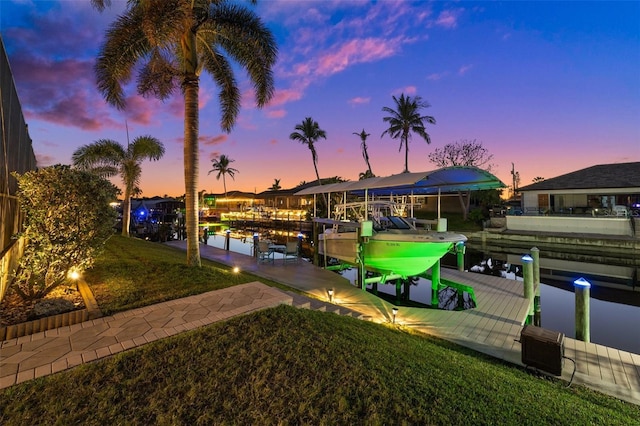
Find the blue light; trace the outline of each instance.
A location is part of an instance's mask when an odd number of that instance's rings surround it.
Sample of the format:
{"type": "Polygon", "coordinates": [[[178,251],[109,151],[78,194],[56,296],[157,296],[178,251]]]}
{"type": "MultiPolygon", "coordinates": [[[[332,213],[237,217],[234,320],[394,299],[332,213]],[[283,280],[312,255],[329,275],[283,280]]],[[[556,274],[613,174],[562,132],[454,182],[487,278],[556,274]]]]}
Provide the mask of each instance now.
{"type": "Polygon", "coordinates": [[[591,284],[585,279],[581,277],[574,281],[574,285],[586,288],[590,288],[591,286],[591,284]]]}
{"type": "Polygon", "coordinates": [[[533,258],[529,255],[523,255],[521,259],[523,262],[528,263],[533,262],[533,258]]]}

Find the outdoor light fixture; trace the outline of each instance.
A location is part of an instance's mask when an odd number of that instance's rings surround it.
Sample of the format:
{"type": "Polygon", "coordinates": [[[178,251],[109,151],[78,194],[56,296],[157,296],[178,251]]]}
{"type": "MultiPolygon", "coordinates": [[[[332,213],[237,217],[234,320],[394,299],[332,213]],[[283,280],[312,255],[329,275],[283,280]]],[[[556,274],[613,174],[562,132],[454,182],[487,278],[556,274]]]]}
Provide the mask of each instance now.
{"type": "Polygon", "coordinates": [[[591,286],[590,282],[586,280],[587,279],[580,277],[582,278],[579,278],[572,283],[577,286],[586,288],[590,288],[591,286]]]}
{"type": "Polygon", "coordinates": [[[393,320],[393,324],[395,324],[396,320],[396,316],[398,312],[398,308],[394,307],[392,310],[393,320]]]}
{"type": "Polygon", "coordinates": [[[525,255],[521,257],[521,259],[522,261],[527,263],[529,262],[533,262],[533,258],[529,255],[525,255]]]}
{"type": "Polygon", "coordinates": [[[328,290],[329,300],[331,303],[332,301],[334,291],[332,288],[328,290]]]}
{"type": "Polygon", "coordinates": [[[233,269],[233,272],[237,274],[238,273],[240,272],[240,268],[237,266],[236,265],[233,269]]]}
{"type": "Polygon", "coordinates": [[[74,269],[70,271],[69,270],[68,277],[73,280],[78,280],[80,277],[80,275],[78,271],[74,269]]]}

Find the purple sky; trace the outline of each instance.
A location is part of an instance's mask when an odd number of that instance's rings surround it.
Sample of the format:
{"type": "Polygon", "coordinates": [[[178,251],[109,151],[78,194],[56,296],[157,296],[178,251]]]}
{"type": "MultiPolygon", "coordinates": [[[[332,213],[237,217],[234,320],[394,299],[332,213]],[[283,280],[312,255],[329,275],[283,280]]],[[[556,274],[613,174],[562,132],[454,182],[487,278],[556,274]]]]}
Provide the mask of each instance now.
{"type": "MultiPolygon", "coordinates": [[[[464,139],[480,141],[494,155],[492,171],[507,184],[511,184],[511,162],[522,178],[520,186],[528,185],[535,176],[549,178],[597,164],[640,161],[640,2],[498,2],[322,1],[262,0],[256,10],[278,38],[279,58],[275,70],[277,92],[268,107],[255,109],[250,88],[242,71],[237,74],[246,96],[234,130],[228,135],[220,130],[216,88],[208,77],[202,79],[200,98],[200,190],[223,192],[222,181],[209,174],[211,159],[223,153],[236,161],[231,165],[240,171],[227,184],[227,190],[266,191],[277,178],[284,189],[315,178],[310,151],[300,143],[288,139],[296,124],[311,115],[327,133],[328,139],[317,142],[320,177],[339,176],[353,181],[366,169],[356,132],[366,129],[372,170],[378,176],[400,173],[404,167],[404,151],[398,152],[399,141],[380,136],[385,129],[383,106],[393,107],[392,95],[418,95],[431,104],[423,113],[435,117],[437,124],[428,126],[431,146],[415,136],[409,145],[409,168],[412,172],[434,170],[427,156],[436,148],[464,139]]],[[[133,87],[128,89],[128,110],[122,113],[107,105],[96,89],[93,65],[107,27],[127,2],[115,0],[111,9],[99,15],[86,1],[0,0],[0,28],[39,165],[69,164],[75,148],[105,137],[126,144],[126,119],[130,138],[149,134],[163,141],[167,151],[162,161],[144,163],[141,184],[144,196],[183,194],[183,100],[179,94],[165,102],[138,97],[133,87]]]]}

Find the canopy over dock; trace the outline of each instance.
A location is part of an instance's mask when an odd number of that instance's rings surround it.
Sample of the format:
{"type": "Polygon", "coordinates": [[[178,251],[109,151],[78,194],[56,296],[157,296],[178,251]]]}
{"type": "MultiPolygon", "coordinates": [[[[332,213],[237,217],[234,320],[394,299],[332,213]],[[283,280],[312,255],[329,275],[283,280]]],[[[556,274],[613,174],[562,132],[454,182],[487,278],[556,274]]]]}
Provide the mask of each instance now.
{"type": "Polygon", "coordinates": [[[355,181],[350,181],[309,187],[295,193],[294,195],[308,195],[341,192],[346,192],[358,195],[364,195],[366,190],[371,195],[381,196],[394,195],[422,195],[461,191],[505,188],[507,186],[491,173],[473,166],[453,166],[426,172],[404,173],[383,177],[376,177],[355,181]]]}

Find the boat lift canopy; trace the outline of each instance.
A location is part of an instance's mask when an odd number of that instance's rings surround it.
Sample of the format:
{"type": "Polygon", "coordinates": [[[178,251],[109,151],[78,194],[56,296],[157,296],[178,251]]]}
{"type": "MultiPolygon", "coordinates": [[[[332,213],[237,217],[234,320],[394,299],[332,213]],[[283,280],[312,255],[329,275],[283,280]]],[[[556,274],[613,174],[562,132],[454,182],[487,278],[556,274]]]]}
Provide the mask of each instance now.
{"type": "Polygon", "coordinates": [[[371,195],[381,196],[394,195],[423,195],[472,190],[482,190],[503,188],[507,186],[491,173],[473,166],[451,166],[428,172],[404,173],[383,177],[375,177],[357,181],[350,181],[324,185],[317,185],[298,191],[293,195],[308,195],[341,192],[351,193],[357,195],[364,195],[366,190],[371,195]]]}

